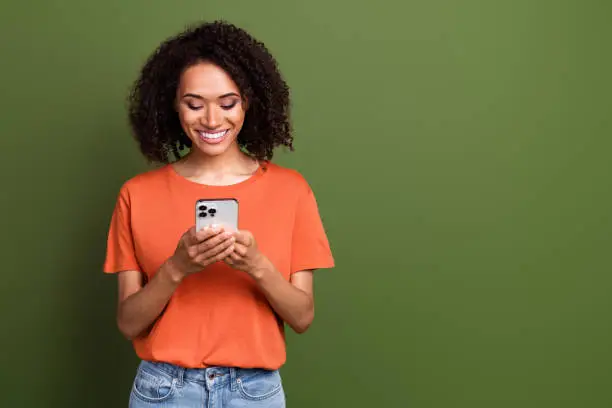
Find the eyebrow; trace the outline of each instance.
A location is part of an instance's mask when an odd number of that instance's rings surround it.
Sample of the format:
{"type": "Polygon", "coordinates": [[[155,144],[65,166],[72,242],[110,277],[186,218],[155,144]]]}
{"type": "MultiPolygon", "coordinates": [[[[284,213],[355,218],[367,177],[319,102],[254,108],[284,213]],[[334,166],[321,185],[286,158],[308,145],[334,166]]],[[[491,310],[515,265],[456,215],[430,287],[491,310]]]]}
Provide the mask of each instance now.
{"type": "MultiPolygon", "coordinates": [[[[183,95],[183,98],[190,97],[202,100],[206,99],[199,95],[191,93],[187,93],[183,95]]],[[[222,99],[227,97],[234,96],[239,97],[239,95],[233,92],[231,92],[222,95],[218,97],[218,99],[222,99]]]]}

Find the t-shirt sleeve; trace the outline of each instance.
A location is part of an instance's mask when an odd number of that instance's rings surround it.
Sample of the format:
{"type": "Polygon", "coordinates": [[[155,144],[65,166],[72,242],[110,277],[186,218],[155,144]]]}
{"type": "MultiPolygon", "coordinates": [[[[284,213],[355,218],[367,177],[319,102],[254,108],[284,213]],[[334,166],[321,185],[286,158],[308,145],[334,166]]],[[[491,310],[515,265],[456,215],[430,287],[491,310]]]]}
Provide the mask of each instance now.
{"type": "Polygon", "coordinates": [[[291,273],[307,270],[311,270],[334,267],[334,260],[328,239],[320,214],[315,196],[311,188],[307,186],[306,191],[299,197],[296,211],[292,242],[291,273]]]}
{"type": "Polygon", "coordinates": [[[140,271],[140,267],[136,258],[131,223],[130,199],[129,192],[125,184],[120,190],[111,219],[107,240],[107,245],[106,256],[103,267],[104,273],[116,273],[121,271],[132,270],[140,271]]]}

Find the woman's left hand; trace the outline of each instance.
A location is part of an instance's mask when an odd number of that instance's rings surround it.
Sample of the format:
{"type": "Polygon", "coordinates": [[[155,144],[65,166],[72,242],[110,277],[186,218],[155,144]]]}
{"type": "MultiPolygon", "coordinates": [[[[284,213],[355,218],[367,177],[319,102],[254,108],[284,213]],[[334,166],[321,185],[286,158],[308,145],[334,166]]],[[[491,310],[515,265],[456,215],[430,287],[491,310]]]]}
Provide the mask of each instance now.
{"type": "Polygon", "coordinates": [[[264,267],[266,258],[259,250],[255,239],[250,231],[242,230],[235,233],[234,234],[235,239],[234,250],[229,256],[224,259],[226,263],[236,269],[242,270],[250,275],[255,277],[258,271],[264,267]]]}

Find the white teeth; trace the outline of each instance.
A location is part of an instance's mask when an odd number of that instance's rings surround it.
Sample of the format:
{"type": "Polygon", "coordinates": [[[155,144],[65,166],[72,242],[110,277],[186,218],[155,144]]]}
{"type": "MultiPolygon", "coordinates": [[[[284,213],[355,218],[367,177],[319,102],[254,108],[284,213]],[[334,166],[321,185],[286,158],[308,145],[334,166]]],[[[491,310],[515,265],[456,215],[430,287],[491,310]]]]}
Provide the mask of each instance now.
{"type": "Polygon", "coordinates": [[[217,139],[223,137],[227,132],[227,130],[223,131],[214,133],[210,133],[201,131],[199,132],[202,137],[209,139],[217,139]]]}

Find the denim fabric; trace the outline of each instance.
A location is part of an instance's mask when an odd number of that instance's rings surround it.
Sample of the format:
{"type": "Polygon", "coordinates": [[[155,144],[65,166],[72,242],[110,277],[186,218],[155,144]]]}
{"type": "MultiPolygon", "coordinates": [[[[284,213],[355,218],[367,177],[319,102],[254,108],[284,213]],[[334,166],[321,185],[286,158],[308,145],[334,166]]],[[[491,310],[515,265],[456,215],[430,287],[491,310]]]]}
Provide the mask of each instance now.
{"type": "Polygon", "coordinates": [[[134,380],[130,396],[129,407],[134,408],[162,407],[169,408],[179,407],[184,408],[196,407],[233,408],[243,407],[248,408],[285,408],[285,397],[279,370],[247,369],[220,367],[213,367],[202,369],[186,369],[171,364],[142,361],[139,366],[134,380]]]}

